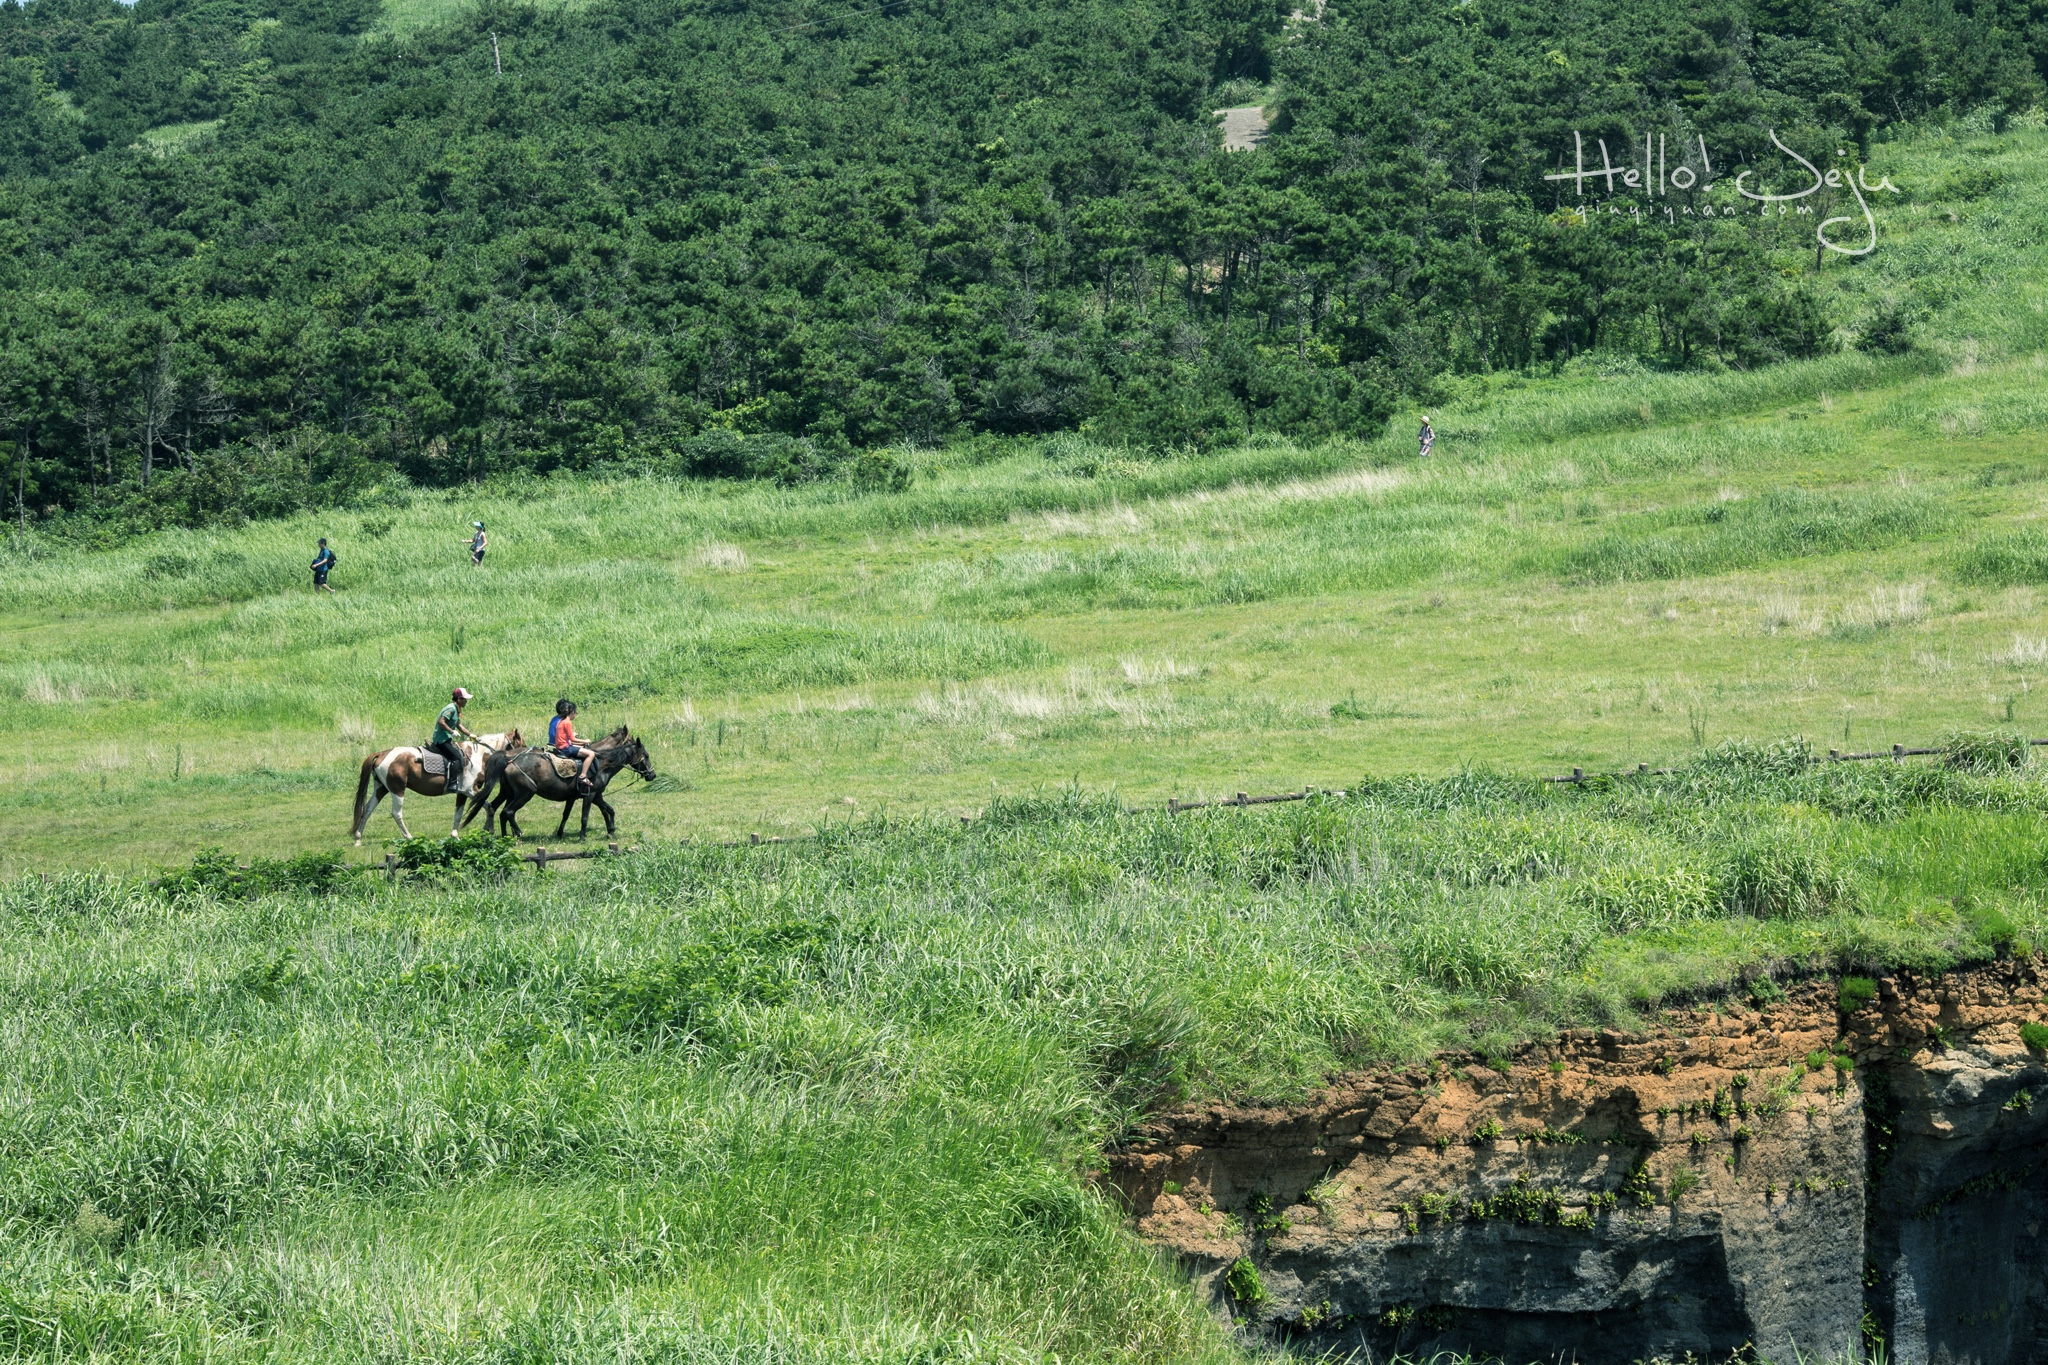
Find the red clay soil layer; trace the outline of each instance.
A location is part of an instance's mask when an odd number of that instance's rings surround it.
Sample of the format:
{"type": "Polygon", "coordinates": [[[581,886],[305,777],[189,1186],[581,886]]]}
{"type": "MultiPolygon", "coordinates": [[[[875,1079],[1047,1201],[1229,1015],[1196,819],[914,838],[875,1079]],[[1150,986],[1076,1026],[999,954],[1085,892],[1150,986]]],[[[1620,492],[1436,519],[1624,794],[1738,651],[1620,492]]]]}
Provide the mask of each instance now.
{"type": "Polygon", "coordinates": [[[1935,977],[1880,976],[1874,996],[1845,1013],[1839,982],[1810,980],[1761,1008],[1739,1003],[1671,1011],[1645,1033],[1579,1029],[1522,1049],[1502,1072],[1469,1055],[1443,1055],[1424,1068],[1346,1076],[1296,1108],[1195,1106],[1160,1116],[1109,1160],[1108,1179],[1128,1201],[1139,1232],[1187,1264],[1219,1310],[1256,1333],[1321,1349],[1362,1349],[1368,1358],[1452,1351],[1513,1361],[1635,1362],[1664,1356],[1851,1359],[1881,1341],[1897,1363],[2048,1361],[2048,1283],[2038,1236],[2048,1212],[2048,1102],[2048,1058],[2021,1038],[2022,1026],[2045,1018],[2043,962],[2005,961],[1935,977]]]}

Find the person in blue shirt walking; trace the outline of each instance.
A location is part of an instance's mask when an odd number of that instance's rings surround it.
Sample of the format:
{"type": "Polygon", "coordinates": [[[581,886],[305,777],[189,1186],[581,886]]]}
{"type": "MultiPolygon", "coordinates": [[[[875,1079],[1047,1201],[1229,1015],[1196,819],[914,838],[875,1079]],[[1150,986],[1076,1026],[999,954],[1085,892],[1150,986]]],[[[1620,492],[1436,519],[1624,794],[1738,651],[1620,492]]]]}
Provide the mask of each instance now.
{"type": "Polygon", "coordinates": [[[311,563],[315,591],[324,590],[331,594],[335,591],[328,582],[329,573],[336,562],[336,557],[325,538],[319,538],[316,555],[311,563]]]}

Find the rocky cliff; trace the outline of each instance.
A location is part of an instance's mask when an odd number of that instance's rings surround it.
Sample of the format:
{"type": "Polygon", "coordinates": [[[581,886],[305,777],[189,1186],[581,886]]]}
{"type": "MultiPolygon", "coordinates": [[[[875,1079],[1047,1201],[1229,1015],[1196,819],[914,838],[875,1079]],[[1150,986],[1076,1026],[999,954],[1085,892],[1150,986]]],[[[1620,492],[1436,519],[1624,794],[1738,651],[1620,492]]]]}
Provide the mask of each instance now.
{"type": "Polygon", "coordinates": [[[1192,1108],[1160,1117],[1109,1165],[1143,1235],[1180,1255],[1222,1310],[1257,1330],[1317,1348],[1363,1348],[1369,1358],[1446,1351],[1521,1360],[1633,1361],[1749,1352],[1780,1361],[1854,1357],[1879,1343],[1897,1363],[2048,1361],[2048,1288],[2038,1234],[2048,1214],[2048,1057],[2039,1046],[2047,965],[2036,959],[1918,979],[1910,975],[1761,988],[1770,999],[1671,1012],[1646,1033],[1575,1031],[1501,1059],[1445,1055],[1426,1068],[1349,1077],[1297,1109],[1192,1108]]]}

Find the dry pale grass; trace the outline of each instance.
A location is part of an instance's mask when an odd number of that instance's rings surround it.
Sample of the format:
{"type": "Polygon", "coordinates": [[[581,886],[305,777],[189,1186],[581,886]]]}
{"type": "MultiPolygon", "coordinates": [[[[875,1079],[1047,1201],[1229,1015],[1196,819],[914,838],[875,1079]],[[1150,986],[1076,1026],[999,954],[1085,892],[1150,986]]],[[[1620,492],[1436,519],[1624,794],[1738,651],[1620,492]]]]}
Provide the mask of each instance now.
{"type": "Polygon", "coordinates": [[[1013,523],[1032,523],[1053,534],[1080,537],[1120,537],[1141,533],[1164,522],[1203,518],[1223,508],[1253,508],[1293,505],[1353,497],[1377,497],[1408,483],[1411,477],[1406,470],[1366,468],[1323,477],[1267,485],[1236,483],[1217,489],[1207,489],[1137,505],[1116,504],[1088,513],[1059,510],[1012,518],[1013,523]]]}
{"type": "Polygon", "coordinates": [[[2037,667],[2048,666],[2048,638],[2032,637],[2015,634],[2011,648],[2007,651],[1992,658],[1993,663],[2021,667],[2037,667]]]}
{"type": "Polygon", "coordinates": [[[1122,656],[1118,662],[1123,678],[1131,686],[1156,686],[1179,679],[1199,676],[1202,671],[1199,666],[1179,663],[1169,657],[1150,659],[1134,656],[1122,656]]]}
{"type": "Polygon", "coordinates": [[[750,561],[743,549],[736,545],[718,541],[710,541],[703,545],[694,556],[694,562],[700,567],[709,571],[725,573],[744,573],[750,566],[750,561]]]}

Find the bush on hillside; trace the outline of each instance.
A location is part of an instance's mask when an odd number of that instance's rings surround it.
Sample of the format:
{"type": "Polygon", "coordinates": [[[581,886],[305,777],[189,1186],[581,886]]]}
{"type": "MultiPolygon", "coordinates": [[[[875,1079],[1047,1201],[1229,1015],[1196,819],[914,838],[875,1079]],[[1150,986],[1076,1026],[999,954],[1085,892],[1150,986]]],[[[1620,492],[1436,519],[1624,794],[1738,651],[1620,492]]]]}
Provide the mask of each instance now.
{"type": "Polygon", "coordinates": [[[1910,309],[1891,303],[1879,305],[1857,336],[1856,347],[1866,353],[1889,355],[1904,354],[1912,349],[1913,341],[1910,332],[1913,316],[1910,309]]]}
{"type": "Polygon", "coordinates": [[[519,868],[521,857],[516,840],[479,830],[452,837],[417,836],[400,842],[394,846],[398,867],[429,877],[472,876],[501,879],[519,868]]]}
{"type": "Polygon", "coordinates": [[[674,472],[688,477],[770,481],[790,486],[819,481],[831,472],[831,463],[812,440],[778,433],[746,434],[725,427],[712,427],[679,443],[671,460],[674,472]]]}
{"type": "Polygon", "coordinates": [[[845,473],[849,482],[864,491],[879,492],[903,492],[914,482],[914,469],[892,452],[885,449],[871,449],[863,452],[846,466],[845,473]]]}
{"type": "Polygon", "coordinates": [[[310,852],[288,859],[253,858],[247,865],[240,865],[234,856],[216,847],[199,852],[188,867],[165,872],[156,885],[168,897],[208,896],[220,899],[246,899],[273,893],[327,894],[343,886],[351,870],[341,853],[310,852]]]}
{"type": "Polygon", "coordinates": [[[1764,292],[1749,296],[1726,315],[1723,351],[1734,365],[1745,368],[1832,353],[1840,348],[1821,300],[1803,288],[1782,292],[1764,292]]]}

